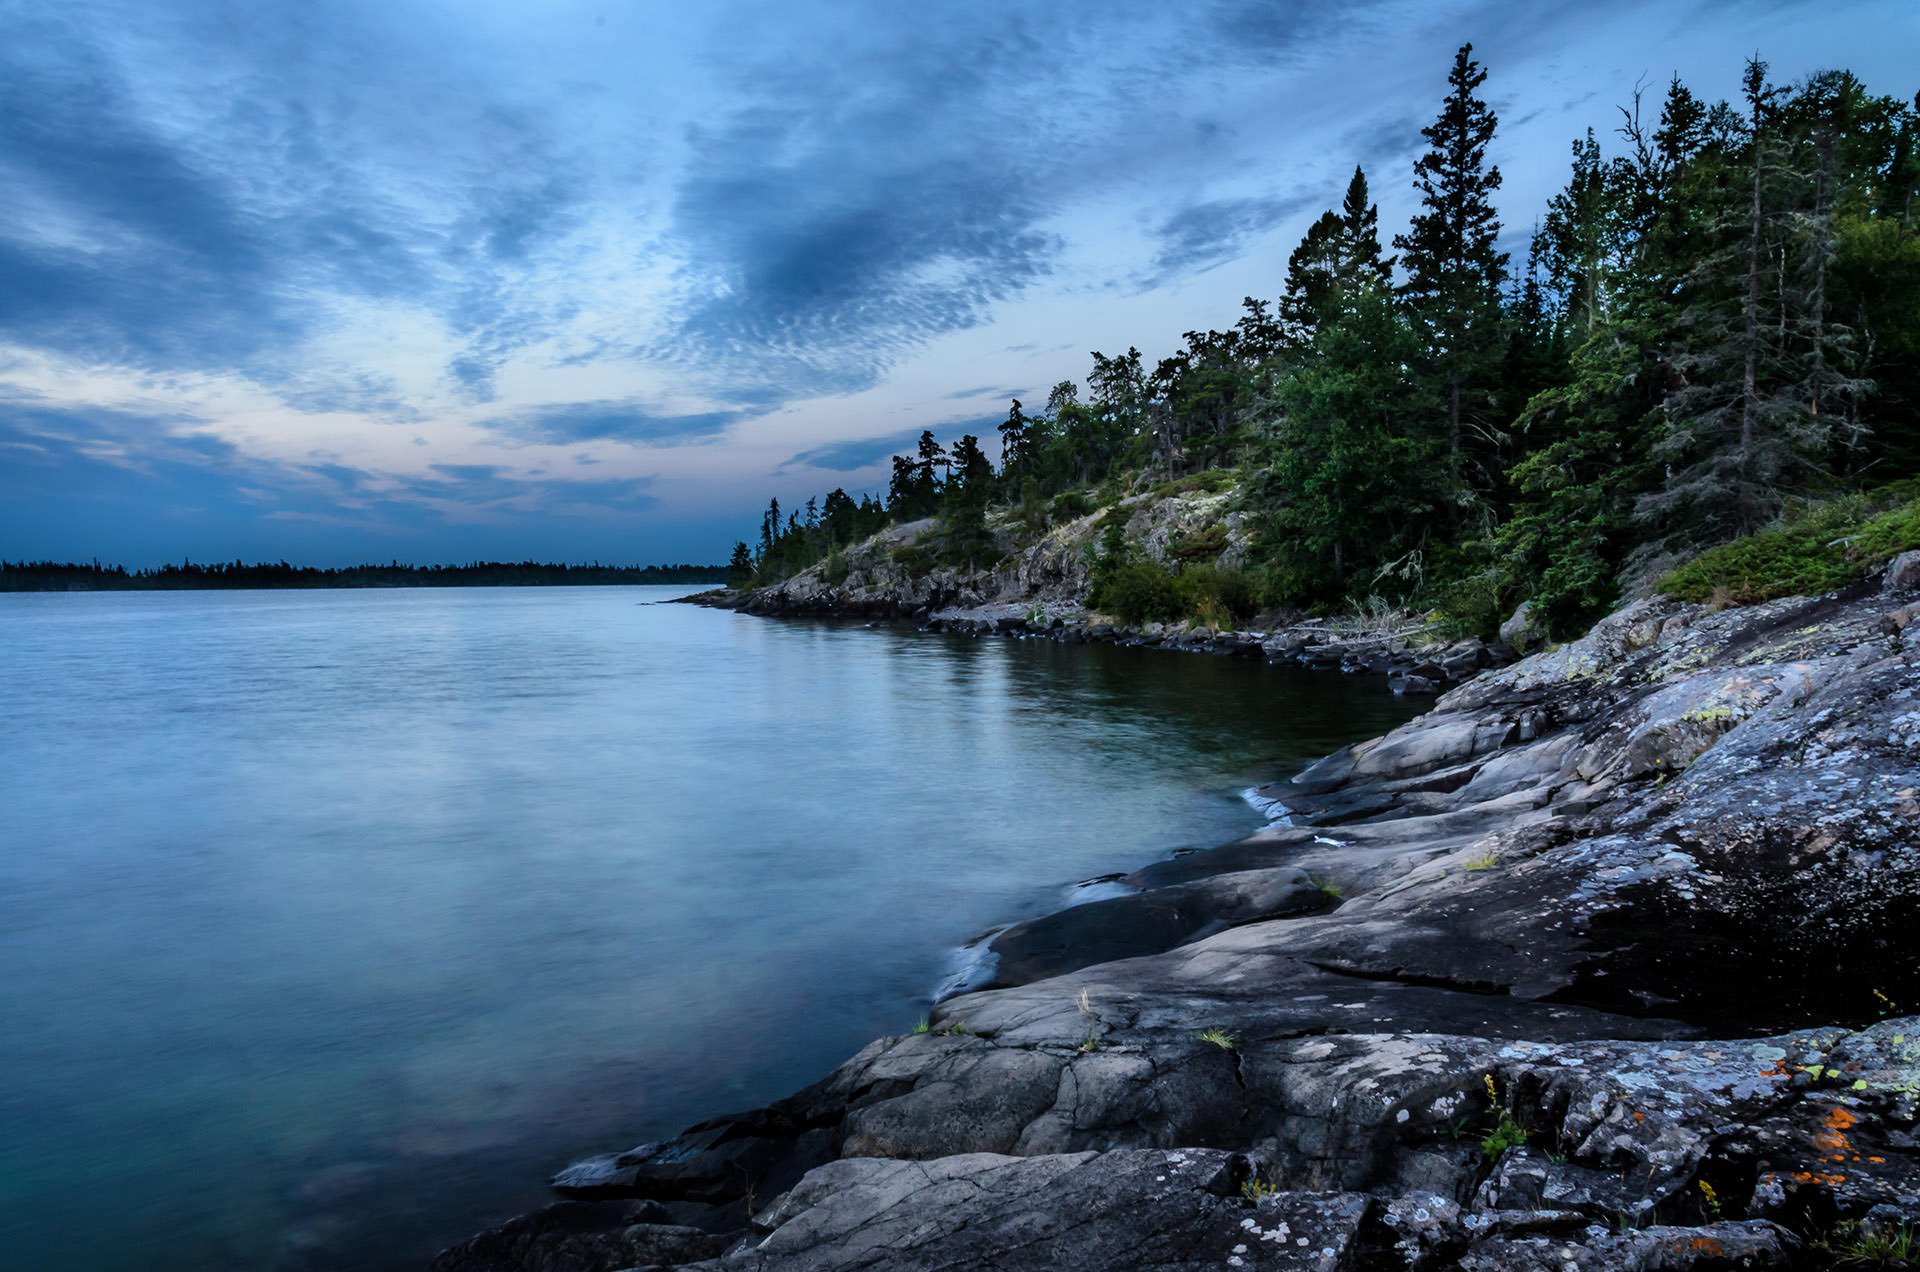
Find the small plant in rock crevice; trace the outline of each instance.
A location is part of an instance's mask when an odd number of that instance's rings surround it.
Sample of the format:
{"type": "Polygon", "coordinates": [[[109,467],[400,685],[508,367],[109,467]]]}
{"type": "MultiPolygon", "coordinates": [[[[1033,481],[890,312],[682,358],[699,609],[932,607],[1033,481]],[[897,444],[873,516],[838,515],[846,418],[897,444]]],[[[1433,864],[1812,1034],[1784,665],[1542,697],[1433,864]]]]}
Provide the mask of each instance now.
{"type": "Polygon", "coordinates": [[[1200,1040],[1218,1047],[1226,1051],[1233,1051],[1237,1049],[1237,1041],[1234,1035],[1222,1028],[1213,1027],[1200,1032],[1197,1036],[1200,1040]]]}
{"type": "Polygon", "coordinates": [[[1907,1223],[1897,1225],[1855,1221],[1847,1221],[1839,1224],[1827,1234],[1811,1243],[1813,1250],[1830,1258],[1834,1267],[1859,1268],[1906,1269],[1920,1266],[1920,1232],[1907,1223]]]}
{"type": "Polygon", "coordinates": [[[1257,1176],[1244,1180],[1240,1190],[1244,1200],[1257,1206],[1263,1198],[1277,1194],[1279,1190],[1277,1186],[1257,1176]]]}
{"type": "Polygon", "coordinates": [[[1509,1149],[1523,1146],[1527,1139],[1527,1130],[1510,1108],[1500,1100],[1493,1074],[1484,1074],[1484,1083],[1495,1124],[1480,1141],[1483,1154],[1489,1162],[1495,1161],[1509,1149]]]}

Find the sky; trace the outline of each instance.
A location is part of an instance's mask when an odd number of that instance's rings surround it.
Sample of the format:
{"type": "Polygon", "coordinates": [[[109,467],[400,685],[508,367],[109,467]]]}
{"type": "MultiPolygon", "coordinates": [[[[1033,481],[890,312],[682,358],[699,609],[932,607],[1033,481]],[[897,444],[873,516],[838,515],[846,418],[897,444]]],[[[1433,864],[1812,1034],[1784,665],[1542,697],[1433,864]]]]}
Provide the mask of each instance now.
{"type": "Polygon", "coordinates": [[[1567,171],[1569,142],[1591,125],[1606,141],[1638,82],[1653,112],[1671,74],[1712,98],[1734,94],[1743,57],[1758,50],[1780,81],[1842,65],[1885,94],[1920,90],[1920,5],[1910,0],[1609,0],[1284,0],[749,3],[193,0],[0,0],[0,559],[279,560],[328,566],[366,560],[722,561],[774,495],[789,507],[835,487],[883,492],[888,457],[926,429],[988,436],[1015,396],[1037,405],[1060,379],[1083,380],[1091,350],[1167,355],[1188,329],[1229,326],[1243,297],[1277,295],[1290,249],[1363,164],[1389,235],[1412,213],[1411,172],[1457,45],[1470,40],[1488,72],[1509,245],[1517,249],[1567,171]]]}

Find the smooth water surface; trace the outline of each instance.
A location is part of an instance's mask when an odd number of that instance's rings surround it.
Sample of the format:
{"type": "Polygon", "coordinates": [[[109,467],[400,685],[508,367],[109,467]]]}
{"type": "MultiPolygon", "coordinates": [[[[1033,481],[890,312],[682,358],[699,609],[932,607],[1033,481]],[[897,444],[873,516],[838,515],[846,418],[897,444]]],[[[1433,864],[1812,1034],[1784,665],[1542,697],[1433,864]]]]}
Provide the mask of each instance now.
{"type": "Polygon", "coordinates": [[[991,926],[1056,907],[1075,880],[1249,833],[1260,821],[1234,792],[1407,715],[1378,682],[1202,656],[758,619],[662,602],[674,588],[610,588],[0,595],[0,1248],[16,1268],[420,1268],[440,1245],[548,1199],[543,1178],[570,1158],[672,1133],[692,1121],[778,1097],[820,1076],[873,1037],[911,1027],[964,942],[991,926]]]}

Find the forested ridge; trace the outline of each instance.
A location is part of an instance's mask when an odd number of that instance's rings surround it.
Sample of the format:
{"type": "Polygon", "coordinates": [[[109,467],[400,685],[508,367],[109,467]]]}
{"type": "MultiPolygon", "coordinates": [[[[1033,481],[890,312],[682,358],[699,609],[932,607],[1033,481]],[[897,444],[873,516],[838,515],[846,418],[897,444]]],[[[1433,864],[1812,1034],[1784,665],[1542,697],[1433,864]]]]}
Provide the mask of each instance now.
{"type": "Polygon", "coordinates": [[[692,565],[625,566],[593,564],[474,562],[464,564],[419,566],[395,562],[332,568],[292,565],[286,562],[180,563],[130,571],[120,564],[0,561],[0,591],[161,590],[244,588],[337,588],[447,586],[513,586],[643,584],[696,584],[718,582],[724,573],[719,567],[692,565]]]}
{"type": "Polygon", "coordinates": [[[1388,604],[1435,610],[1457,626],[1487,632],[1524,600],[1559,634],[1580,630],[1629,592],[1652,587],[1734,602],[1843,579],[1920,540],[1920,99],[1880,95],[1842,69],[1776,85],[1758,57],[1747,61],[1736,101],[1704,101],[1676,77],[1659,92],[1633,88],[1608,125],[1573,140],[1565,185],[1538,214],[1523,261],[1511,259],[1494,200],[1503,176],[1488,158],[1498,122],[1485,97],[1487,74],[1468,45],[1458,50],[1412,177],[1420,204],[1409,225],[1385,240],[1366,173],[1356,167],[1343,200],[1310,225],[1273,300],[1249,298],[1230,327],[1191,331],[1169,357],[1094,352],[1084,385],[1065,380],[1035,409],[1016,400],[998,429],[999,464],[973,434],[944,447],[928,429],[914,454],[895,457],[885,498],[836,490],[796,511],[770,505],[755,543],[734,546],[730,583],[767,585],[824,560],[891,524],[935,517],[918,561],[985,568],[1058,522],[1151,490],[1229,489],[1256,538],[1245,564],[1143,559],[1110,520],[1097,548],[1090,604],[1135,619],[1388,604]]]}

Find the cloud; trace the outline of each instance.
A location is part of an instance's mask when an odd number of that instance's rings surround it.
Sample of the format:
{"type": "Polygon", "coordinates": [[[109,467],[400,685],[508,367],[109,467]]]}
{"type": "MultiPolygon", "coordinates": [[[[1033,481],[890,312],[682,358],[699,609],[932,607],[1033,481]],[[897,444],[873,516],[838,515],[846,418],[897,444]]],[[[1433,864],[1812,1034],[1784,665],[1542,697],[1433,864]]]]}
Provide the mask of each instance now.
{"type": "Polygon", "coordinates": [[[674,191],[666,240],[685,262],[686,291],[677,320],[642,352],[710,378],[709,393],[757,391],[792,399],[872,388],[899,359],[945,335],[977,326],[1053,272],[1064,241],[1048,224],[1067,192],[1047,177],[1067,156],[1052,152],[1003,72],[1011,64],[1043,79],[1065,54],[1034,34],[1018,14],[991,11],[848,35],[884,45],[870,58],[858,46],[808,60],[784,44],[736,80],[740,104],[689,130],[689,162],[674,191]]]}
{"type": "Polygon", "coordinates": [[[916,445],[922,429],[915,428],[875,438],[854,439],[831,443],[798,453],[780,464],[777,471],[804,467],[844,473],[861,470],[897,454],[909,452],[916,445]]]}
{"type": "Polygon", "coordinates": [[[1236,258],[1247,244],[1295,214],[1321,204],[1322,196],[1258,196],[1220,199],[1188,205],[1165,219],[1154,232],[1161,245],[1150,267],[1149,276],[1143,286],[1157,286],[1178,275],[1206,270],[1236,258]]]}
{"type": "Polygon", "coordinates": [[[119,14],[77,6],[57,22],[22,11],[0,19],[0,337],[82,362],[156,369],[242,370],[265,385],[284,383],[299,410],[399,410],[389,384],[318,386],[301,356],[305,340],[343,324],[343,301],[374,299],[424,307],[466,345],[452,376],[483,399],[505,354],[543,337],[565,312],[564,299],[530,296],[521,285],[537,255],[570,227],[583,194],[578,163],[562,150],[547,119],[494,105],[463,109],[472,87],[450,66],[408,62],[407,40],[363,28],[371,12],[342,9],[321,22],[300,11],[265,6],[237,24],[214,8],[186,4],[119,14]]]}
{"type": "Polygon", "coordinates": [[[597,440],[649,443],[655,445],[678,445],[712,440],[733,424],[750,416],[748,411],[727,409],[667,415],[633,400],[622,401],[593,401],[545,405],[482,421],[484,428],[527,442],[563,444],[597,440]]]}
{"type": "Polygon", "coordinates": [[[1032,394],[1034,390],[1027,388],[1010,388],[991,386],[983,386],[974,388],[955,391],[945,395],[948,400],[962,400],[977,397],[991,396],[1009,399],[1013,399],[1032,394]]]}
{"type": "MultiPolygon", "coordinates": [[[[921,426],[878,437],[833,442],[801,452],[782,462],[775,471],[783,473],[795,468],[807,467],[835,472],[854,472],[871,466],[896,454],[909,454],[915,451],[922,432],[930,429],[945,446],[962,435],[970,433],[982,439],[983,445],[992,439],[997,446],[996,431],[1004,416],[986,416],[946,421],[928,426],[921,426]]],[[[985,446],[991,453],[995,447],[985,446]]]]}

